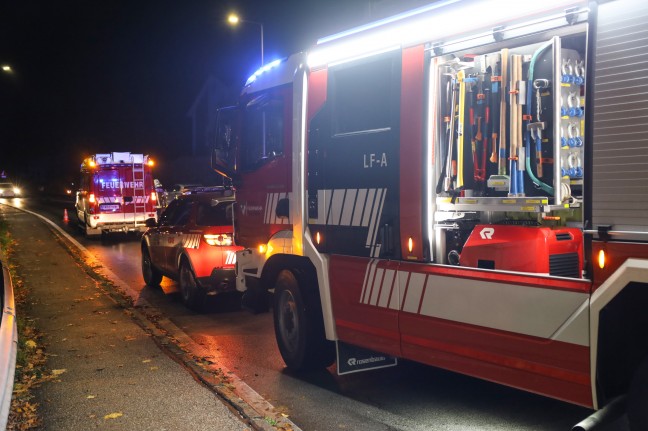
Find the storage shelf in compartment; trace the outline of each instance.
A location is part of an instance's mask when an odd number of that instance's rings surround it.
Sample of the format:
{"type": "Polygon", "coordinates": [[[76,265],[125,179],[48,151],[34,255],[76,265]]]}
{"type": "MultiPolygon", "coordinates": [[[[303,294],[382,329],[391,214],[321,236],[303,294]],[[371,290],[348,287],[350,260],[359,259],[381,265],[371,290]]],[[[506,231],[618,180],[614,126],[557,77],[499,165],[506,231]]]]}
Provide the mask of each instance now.
{"type": "Polygon", "coordinates": [[[546,213],[548,212],[569,209],[569,205],[549,205],[549,198],[545,197],[458,197],[453,204],[450,197],[437,197],[437,211],[491,211],[514,212],[527,212],[546,213]]]}

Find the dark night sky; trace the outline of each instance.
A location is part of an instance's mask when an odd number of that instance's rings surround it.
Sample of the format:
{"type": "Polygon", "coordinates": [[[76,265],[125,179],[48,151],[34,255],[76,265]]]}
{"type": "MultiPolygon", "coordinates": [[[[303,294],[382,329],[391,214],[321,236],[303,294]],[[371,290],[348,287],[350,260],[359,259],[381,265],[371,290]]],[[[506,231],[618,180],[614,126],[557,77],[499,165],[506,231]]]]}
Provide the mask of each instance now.
{"type": "Polygon", "coordinates": [[[24,178],[40,181],[54,170],[56,175],[67,171],[75,175],[82,157],[96,152],[125,151],[142,152],[165,158],[188,154],[191,136],[187,112],[209,74],[238,89],[261,62],[259,26],[245,24],[234,30],[225,23],[226,13],[235,9],[243,18],[264,23],[266,62],[309,47],[320,37],[381,17],[377,10],[393,9],[398,0],[240,0],[236,1],[202,0],[121,0],[87,1],[3,0],[0,5],[0,64],[11,64],[15,71],[11,76],[0,72],[0,168],[24,178]]]}

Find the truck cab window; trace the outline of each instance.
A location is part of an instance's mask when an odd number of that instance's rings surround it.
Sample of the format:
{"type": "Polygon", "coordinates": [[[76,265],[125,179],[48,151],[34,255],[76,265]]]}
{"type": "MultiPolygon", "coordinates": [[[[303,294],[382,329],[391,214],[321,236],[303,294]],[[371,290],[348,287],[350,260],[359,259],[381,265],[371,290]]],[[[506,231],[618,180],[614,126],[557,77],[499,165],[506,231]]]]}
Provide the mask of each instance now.
{"type": "Polygon", "coordinates": [[[338,66],[331,68],[331,90],[333,135],[340,135],[388,131],[393,126],[395,111],[393,97],[394,86],[399,83],[400,74],[399,61],[388,54],[371,61],[362,61],[338,66]]]}
{"type": "Polygon", "coordinates": [[[246,106],[243,117],[242,140],[246,145],[242,150],[242,169],[250,171],[256,168],[265,162],[283,153],[283,134],[284,128],[283,113],[284,109],[282,99],[263,94],[251,100],[246,106]]]}

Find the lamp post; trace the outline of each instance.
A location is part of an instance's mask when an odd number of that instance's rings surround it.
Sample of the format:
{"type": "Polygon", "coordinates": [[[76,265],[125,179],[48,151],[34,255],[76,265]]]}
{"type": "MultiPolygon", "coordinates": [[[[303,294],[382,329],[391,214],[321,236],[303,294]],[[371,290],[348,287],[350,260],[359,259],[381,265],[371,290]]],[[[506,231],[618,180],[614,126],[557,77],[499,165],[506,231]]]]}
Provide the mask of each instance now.
{"type": "Polygon", "coordinates": [[[263,24],[258,22],[246,20],[242,20],[237,14],[233,13],[228,16],[228,23],[234,26],[238,25],[240,23],[247,23],[257,25],[260,27],[261,45],[260,44],[261,52],[261,66],[265,65],[264,64],[264,33],[263,24]]]}

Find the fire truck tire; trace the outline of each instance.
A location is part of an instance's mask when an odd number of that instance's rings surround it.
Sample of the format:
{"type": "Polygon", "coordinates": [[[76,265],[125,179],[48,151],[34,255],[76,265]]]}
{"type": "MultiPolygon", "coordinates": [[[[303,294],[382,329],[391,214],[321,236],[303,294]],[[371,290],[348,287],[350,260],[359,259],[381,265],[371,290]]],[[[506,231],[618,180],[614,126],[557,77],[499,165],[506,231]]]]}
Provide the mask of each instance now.
{"type": "Polygon", "coordinates": [[[204,304],[205,296],[204,292],[200,287],[192,270],[187,260],[183,258],[180,265],[179,276],[179,283],[181,298],[186,307],[192,310],[199,311],[204,304]]]}
{"type": "Polygon", "coordinates": [[[639,431],[648,430],[648,358],[645,358],[635,374],[629,392],[628,397],[627,414],[629,426],[631,431],[639,431]]]}
{"type": "Polygon", "coordinates": [[[147,286],[154,287],[158,286],[162,280],[162,274],[153,266],[148,249],[145,246],[142,250],[142,262],[141,262],[143,278],[147,286]]]}
{"type": "Polygon", "coordinates": [[[334,344],[326,340],[324,330],[321,308],[318,295],[314,292],[299,287],[305,285],[307,277],[302,274],[288,270],[284,270],[279,273],[275,284],[274,301],[274,324],[277,343],[282,357],[288,368],[298,371],[305,371],[324,368],[332,364],[335,358],[334,344]]]}

